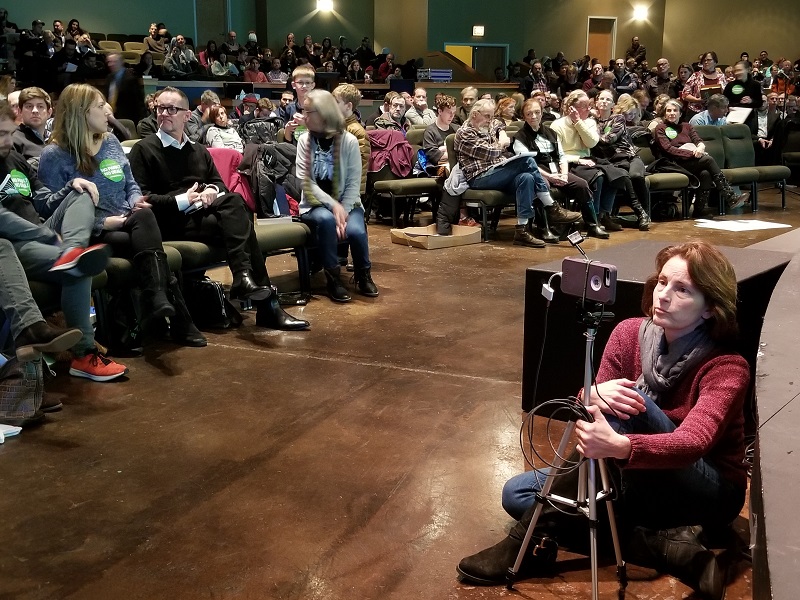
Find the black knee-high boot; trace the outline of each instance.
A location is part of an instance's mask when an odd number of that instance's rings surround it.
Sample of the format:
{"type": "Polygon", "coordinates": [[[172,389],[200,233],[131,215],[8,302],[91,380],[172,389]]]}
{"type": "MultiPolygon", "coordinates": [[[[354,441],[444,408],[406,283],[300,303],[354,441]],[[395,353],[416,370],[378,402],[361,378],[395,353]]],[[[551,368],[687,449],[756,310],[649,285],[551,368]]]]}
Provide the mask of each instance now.
{"type": "Polygon", "coordinates": [[[651,221],[649,216],[636,195],[632,194],[630,198],[630,205],[637,217],[637,226],[640,231],[648,231],[650,227],[651,221]]]}
{"type": "Polygon", "coordinates": [[[207,346],[207,340],[194,324],[176,277],[171,274],[170,277],[168,291],[167,295],[175,310],[175,315],[170,318],[170,336],[173,341],[179,344],[195,347],[203,347],[207,346]]]}
{"type": "Polygon", "coordinates": [[[142,314],[145,319],[155,319],[175,316],[175,309],[168,299],[166,292],[171,274],[166,254],[162,251],[146,250],[135,255],[133,261],[142,293],[142,314]]]}

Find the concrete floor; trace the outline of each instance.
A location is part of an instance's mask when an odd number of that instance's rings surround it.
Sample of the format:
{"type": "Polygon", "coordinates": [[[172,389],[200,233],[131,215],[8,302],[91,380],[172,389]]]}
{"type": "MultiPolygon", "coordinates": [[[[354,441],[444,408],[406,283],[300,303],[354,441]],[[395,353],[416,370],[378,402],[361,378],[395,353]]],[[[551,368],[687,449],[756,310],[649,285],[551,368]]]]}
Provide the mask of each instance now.
{"type": "MultiPolygon", "coordinates": [[[[498,502],[502,483],[524,467],[519,447],[520,397],[524,271],[527,266],[575,254],[566,244],[541,250],[512,246],[513,221],[504,218],[497,242],[427,252],[391,244],[387,225],[370,227],[374,274],[382,296],[337,306],[321,295],[303,309],[289,309],[313,322],[309,333],[284,333],[257,328],[250,312],[242,329],[208,334],[208,349],[151,346],[143,358],[127,359],[129,379],[106,385],[70,378],[63,369],[48,390],[64,399],[64,410],[48,417],[46,425],[0,445],[0,514],[0,598],[366,599],[589,598],[590,575],[586,558],[563,554],[563,571],[557,578],[522,582],[515,591],[465,586],[456,580],[454,567],[461,558],[500,540],[511,523],[498,502]]],[[[688,222],[655,223],[650,233],[627,230],[606,241],[586,240],[586,252],[645,237],[667,240],[704,238],[723,245],[746,246],[789,230],[782,229],[733,234],[699,229],[688,222]]],[[[686,598],[691,591],[679,581],[632,567],[626,599],[686,598]]],[[[800,226],[797,198],[789,196],[790,211],[782,212],[774,189],[761,192],[759,219],[800,226]]],[[[740,561],[732,569],[728,600],[751,598],[751,571],[740,561]]],[[[298,286],[290,257],[269,259],[269,269],[284,291],[298,286]]],[[[613,565],[600,569],[600,598],[617,598],[613,565]]],[[[747,536],[744,519],[737,527],[747,536]]]]}

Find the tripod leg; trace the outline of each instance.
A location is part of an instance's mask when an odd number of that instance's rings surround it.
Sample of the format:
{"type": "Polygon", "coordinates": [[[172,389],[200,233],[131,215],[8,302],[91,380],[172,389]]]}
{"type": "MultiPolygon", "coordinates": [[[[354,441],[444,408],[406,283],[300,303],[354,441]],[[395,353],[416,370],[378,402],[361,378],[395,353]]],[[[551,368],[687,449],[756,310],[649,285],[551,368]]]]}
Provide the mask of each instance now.
{"type": "Polygon", "coordinates": [[[620,541],[613,507],[612,490],[609,484],[609,478],[605,461],[602,459],[598,461],[603,489],[602,492],[605,496],[606,507],[608,512],[610,530],[615,554],[617,569],[617,575],[620,585],[621,590],[625,589],[627,585],[627,578],[626,565],[622,557],[620,541]]]}
{"type": "Polygon", "coordinates": [[[570,421],[565,430],[560,441],[557,451],[557,455],[554,461],[554,468],[551,469],[540,492],[536,498],[537,505],[535,509],[530,523],[527,530],[521,547],[513,566],[509,568],[506,578],[507,580],[507,589],[512,589],[516,576],[520,569],[531,539],[532,535],[542,511],[545,500],[549,493],[556,476],[557,471],[566,461],[566,451],[575,428],[575,421],[570,421]]]}

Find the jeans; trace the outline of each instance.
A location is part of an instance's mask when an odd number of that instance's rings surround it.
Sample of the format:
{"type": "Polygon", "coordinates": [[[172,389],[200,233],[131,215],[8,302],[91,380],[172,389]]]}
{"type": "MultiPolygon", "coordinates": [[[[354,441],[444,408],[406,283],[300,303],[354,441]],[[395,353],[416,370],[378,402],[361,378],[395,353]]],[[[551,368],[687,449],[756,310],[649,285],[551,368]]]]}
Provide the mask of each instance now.
{"type": "MultiPolygon", "coordinates": [[[[719,527],[729,524],[739,513],[744,501],[744,492],[722,478],[718,470],[711,462],[701,458],[690,466],[679,469],[622,469],[619,500],[622,516],[631,524],[659,528],[665,528],[683,525],[706,524],[719,527]]],[[[510,479],[503,488],[502,501],[504,509],[515,519],[519,519],[535,501],[535,496],[543,486],[548,469],[541,469],[522,473],[510,479]]],[[[672,433],[677,427],[648,396],[640,392],[645,402],[646,411],[626,420],[621,420],[612,415],[603,414],[617,433],[628,434],[632,433],[645,434],[672,433]]],[[[609,468],[613,461],[608,461],[609,468]]]]}
{"type": "Polygon", "coordinates": [[[64,200],[44,225],[62,236],[62,246],[46,244],[36,241],[16,243],[15,249],[24,270],[31,279],[61,285],[61,306],[68,327],[76,327],[82,331],[82,338],[73,348],[73,352],[80,357],[94,347],[94,334],[90,316],[90,306],[92,277],[74,277],[63,272],[48,271],[66,248],[87,247],[94,220],[94,206],[88,194],[72,193],[64,200]]]}
{"type": "MultiPolygon", "coordinates": [[[[339,241],[336,230],[336,222],[333,213],[325,206],[316,207],[301,215],[301,219],[314,231],[324,269],[336,269],[339,265],[338,253],[337,249],[339,241]]],[[[346,230],[346,239],[349,243],[354,268],[358,270],[371,268],[369,253],[368,240],[364,218],[364,212],[362,208],[354,208],[347,217],[346,230]]]]}
{"type": "Polygon", "coordinates": [[[496,165],[484,173],[472,179],[469,183],[470,188],[482,190],[499,190],[509,194],[515,194],[516,200],[517,216],[521,219],[530,219],[534,217],[533,204],[533,198],[538,193],[549,192],[549,187],[539,171],[535,160],[530,157],[516,159],[506,164],[496,165]]]}
{"type": "Polygon", "coordinates": [[[5,239],[0,238],[0,306],[10,324],[12,337],[16,338],[24,329],[44,319],[32,296],[26,275],[11,242],[5,239]]]}

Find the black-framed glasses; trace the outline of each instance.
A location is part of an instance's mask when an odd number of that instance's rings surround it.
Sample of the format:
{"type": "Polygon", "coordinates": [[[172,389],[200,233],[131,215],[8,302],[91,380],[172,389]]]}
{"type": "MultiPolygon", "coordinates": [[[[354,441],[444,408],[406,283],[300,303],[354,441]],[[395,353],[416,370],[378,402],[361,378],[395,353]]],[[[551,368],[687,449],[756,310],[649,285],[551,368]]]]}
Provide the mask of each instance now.
{"type": "Polygon", "coordinates": [[[174,106],[168,106],[156,105],[156,112],[159,114],[167,113],[169,115],[173,116],[182,111],[186,111],[190,110],[185,108],[174,106]]]}

